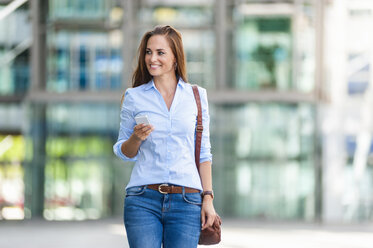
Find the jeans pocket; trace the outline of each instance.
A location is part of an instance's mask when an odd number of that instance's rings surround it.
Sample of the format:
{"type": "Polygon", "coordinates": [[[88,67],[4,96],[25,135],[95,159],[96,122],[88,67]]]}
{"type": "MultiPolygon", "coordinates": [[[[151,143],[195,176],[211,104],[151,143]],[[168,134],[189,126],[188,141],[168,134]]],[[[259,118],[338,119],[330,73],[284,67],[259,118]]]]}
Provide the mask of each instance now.
{"type": "Polygon", "coordinates": [[[135,187],[131,187],[127,189],[126,190],[126,197],[130,196],[134,196],[141,195],[145,192],[146,186],[133,186],[135,187]]]}
{"type": "Polygon", "coordinates": [[[201,206],[202,204],[202,198],[200,193],[183,193],[182,195],[185,202],[186,202],[190,204],[201,206]]]}

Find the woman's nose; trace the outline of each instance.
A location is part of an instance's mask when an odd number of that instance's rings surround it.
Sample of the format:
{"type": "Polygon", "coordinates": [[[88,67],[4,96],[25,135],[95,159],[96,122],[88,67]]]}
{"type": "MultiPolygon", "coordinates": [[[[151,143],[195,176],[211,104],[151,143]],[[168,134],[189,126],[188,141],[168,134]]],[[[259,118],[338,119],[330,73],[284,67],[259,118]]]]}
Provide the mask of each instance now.
{"type": "Polygon", "coordinates": [[[157,60],[157,56],[154,54],[152,54],[150,60],[152,61],[150,62],[155,61],[157,60]]]}

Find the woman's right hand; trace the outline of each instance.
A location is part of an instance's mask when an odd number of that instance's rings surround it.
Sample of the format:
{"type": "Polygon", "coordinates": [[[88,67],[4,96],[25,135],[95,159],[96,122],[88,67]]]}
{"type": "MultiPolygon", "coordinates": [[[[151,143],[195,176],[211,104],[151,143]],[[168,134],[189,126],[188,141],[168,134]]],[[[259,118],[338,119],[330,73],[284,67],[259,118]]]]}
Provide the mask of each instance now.
{"type": "Polygon", "coordinates": [[[136,140],[140,141],[144,141],[150,134],[154,129],[155,128],[151,125],[143,124],[139,124],[134,127],[134,131],[132,135],[133,135],[136,140]]]}

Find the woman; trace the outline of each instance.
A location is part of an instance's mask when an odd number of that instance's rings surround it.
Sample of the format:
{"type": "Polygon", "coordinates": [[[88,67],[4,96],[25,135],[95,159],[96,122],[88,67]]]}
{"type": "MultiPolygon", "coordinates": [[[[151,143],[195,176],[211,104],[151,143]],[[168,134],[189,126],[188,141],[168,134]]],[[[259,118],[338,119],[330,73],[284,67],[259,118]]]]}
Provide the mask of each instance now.
{"type": "Polygon", "coordinates": [[[200,231],[212,225],[216,215],[213,205],[212,182],[211,170],[212,156],[210,151],[208,106],[206,90],[199,87],[199,91],[201,98],[203,122],[202,144],[200,158],[200,172],[197,171],[194,155],[197,108],[191,85],[187,83],[186,72],[186,65],[181,36],[179,32],[170,26],[158,26],[143,35],[138,51],[138,64],[132,78],[133,88],[127,89],[122,106],[120,128],[118,140],[113,148],[116,155],[125,161],[136,161],[126,191],[124,211],[124,219],[129,245],[136,248],[161,247],[168,248],[197,247],[200,231]],[[135,119],[139,116],[147,116],[150,124],[136,124],[135,119]]]}

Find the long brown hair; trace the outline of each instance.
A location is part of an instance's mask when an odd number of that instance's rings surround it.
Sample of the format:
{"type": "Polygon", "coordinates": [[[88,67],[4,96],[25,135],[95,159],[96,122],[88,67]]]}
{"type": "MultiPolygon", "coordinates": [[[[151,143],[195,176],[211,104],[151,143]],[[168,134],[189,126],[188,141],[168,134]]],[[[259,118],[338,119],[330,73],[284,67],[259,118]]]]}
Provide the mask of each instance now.
{"type": "Polygon", "coordinates": [[[138,50],[138,62],[137,67],[134,72],[132,76],[132,87],[136,87],[149,82],[152,78],[146,66],[145,60],[145,56],[147,44],[150,37],[154,35],[164,35],[168,41],[171,49],[176,59],[176,76],[181,78],[185,82],[187,82],[186,63],[183,46],[182,39],[180,32],[174,28],[168,25],[164,26],[157,26],[152,30],[145,33],[140,43],[138,50]]]}

